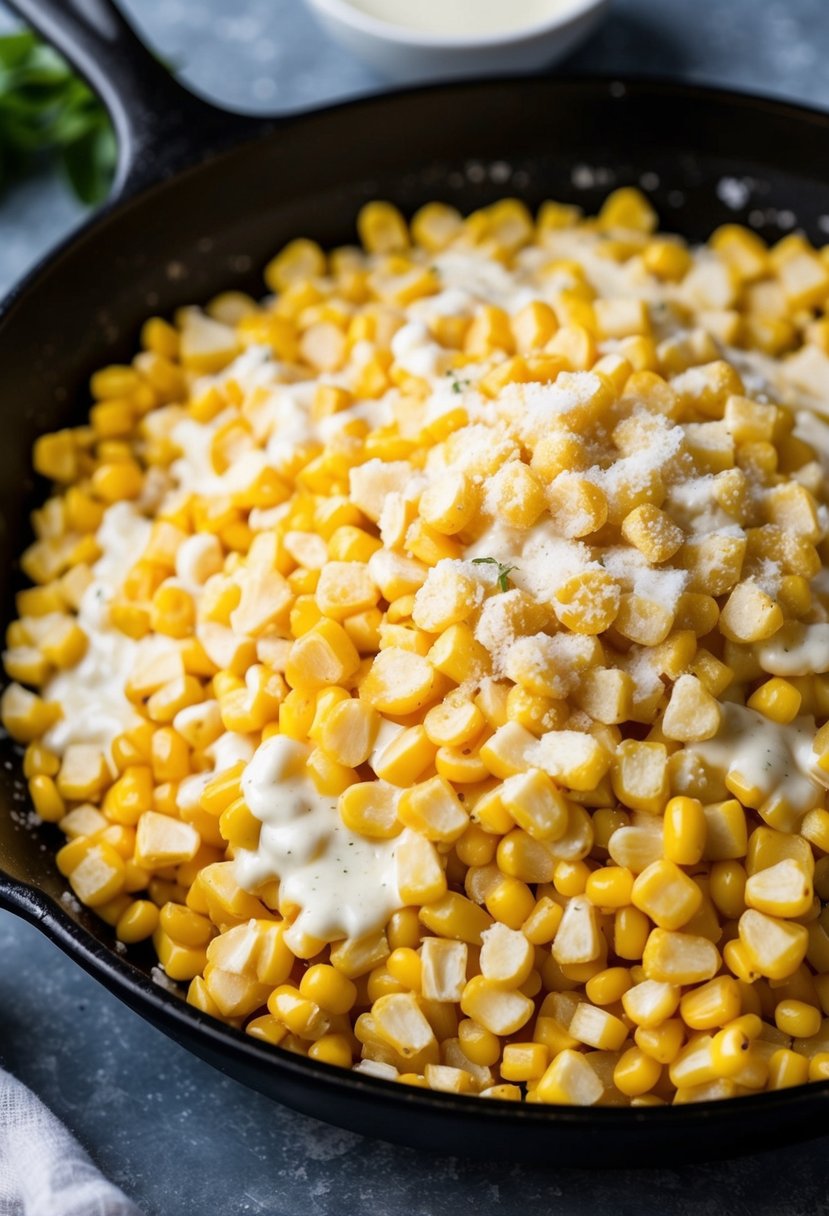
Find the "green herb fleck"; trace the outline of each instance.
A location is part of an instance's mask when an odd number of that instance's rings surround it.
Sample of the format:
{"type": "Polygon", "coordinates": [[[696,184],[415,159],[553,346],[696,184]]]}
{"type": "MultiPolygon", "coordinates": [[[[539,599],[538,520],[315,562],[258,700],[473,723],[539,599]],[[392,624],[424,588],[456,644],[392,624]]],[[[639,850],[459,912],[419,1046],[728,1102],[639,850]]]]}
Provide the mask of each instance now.
{"type": "Polygon", "coordinates": [[[513,570],[519,568],[513,564],[505,564],[493,557],[481,557],[472,559],[472,564],[489,564],[497,566],[497,579],[501,592],[507,592],[509,585],[509,576],[513,570]]]}

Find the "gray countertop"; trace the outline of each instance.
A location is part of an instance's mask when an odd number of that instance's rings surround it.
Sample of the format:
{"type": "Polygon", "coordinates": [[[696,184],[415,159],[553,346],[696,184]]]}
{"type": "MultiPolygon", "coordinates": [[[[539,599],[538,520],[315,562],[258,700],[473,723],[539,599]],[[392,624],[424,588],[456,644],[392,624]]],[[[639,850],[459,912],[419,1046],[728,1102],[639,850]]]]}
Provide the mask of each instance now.
{"type": "MultiPolygon", "coordinates": [[[[728,1212],[730,1216],[815,1216],[829,1211],[828,1140],[738,1161],[670,1171],[551,1172],[427,1156],[373,1142],[294,1114],[241,1087],[187,1054],[126,1009],[29,926],[0,912],[0,1062],[33,1088],[82,1141],[103,1169],[151,1216],[230,1216],[257,1212],[273,1216],[433,1216],[478,1214],[647,1216],[658,1209],[668,1216],[728,1212]]],[[[772,93],[829,107],[829,0],[617,0],[608,22],[566,66],[580,71],[645,72],[772,93]]],[[[200,90],[236,108],[263,111],[295,109],[385,85],[318,33],[299,0],[246,0],[231,7],[222,0],[129,0],[127,7],[151,43],[200,90]]],[[[0,291],[83,216],[57,179],[45,173],[10,191],[0,202],[0,291]]],[[[0,6],[0,27],[10,22],[0,6]]]]}

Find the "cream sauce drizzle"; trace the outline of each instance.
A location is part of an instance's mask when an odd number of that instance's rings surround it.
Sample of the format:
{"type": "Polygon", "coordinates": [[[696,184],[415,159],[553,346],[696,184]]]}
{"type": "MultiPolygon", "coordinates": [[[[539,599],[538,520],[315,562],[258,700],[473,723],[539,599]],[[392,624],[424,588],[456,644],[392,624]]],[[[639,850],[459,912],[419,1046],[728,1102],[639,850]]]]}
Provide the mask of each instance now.
{"type": "Polygon", "coordinates": [[[801,814],[823,802],[825,778],[816,767],[817,758],[811,749],[816,727],[812,718],[802,717],[787,725],[776,724],[754,710],[732,703],[723,703],[721,727],[713,739],[691,745],[687,750],[702,760],[703,764],[726,778],[733,777],[752,793],[740,799],[757,808],[785,801],[796,813],[801,814]]]}
{"type": "Polygon", "coordinates": [[[43,695],[46,700],[59,702],[64,714],[44,735],[44,744],[61,755],[70,744],[94,744],[108,750],[114,736],[138,722],[138,716],[123,691],[138,650],[138,643],[111,626],[109,608],[127,573],[146,547],[151,528],[151,524],[128,503],[118,503],[108,508],[96,536],[102,552],[93,569],[94,580],[84,592],[77,619],[89,639],[85,655],[75,667],[55,675],[44,686],[43,695]]]}
{"type": "Polygon", "coordinates": [[[360,937],[381,928],[402,903],[397,884],[394,841],[372,840],[349,831],[339,817],[336,797],[320,795],[304,767],[310,749],[291,739],[275,735],[260,745],[242,777],[242,792],[250,812],[263,823],[256,851],[239,850],[236,859],[237,880],[248,891],[276,877],[280,882],[280,905],[293,904],[300,909],[295,924],[297,929],[323,941],[360,937]]]}
{"type": "Polygon", "coordinates": [[[796,677],[829,672],[829,623],[804,624],[800,622],[788,622],[771,638],[759,645],[758,652],[759,662],[764,671],[777,676],[796,677]]]}

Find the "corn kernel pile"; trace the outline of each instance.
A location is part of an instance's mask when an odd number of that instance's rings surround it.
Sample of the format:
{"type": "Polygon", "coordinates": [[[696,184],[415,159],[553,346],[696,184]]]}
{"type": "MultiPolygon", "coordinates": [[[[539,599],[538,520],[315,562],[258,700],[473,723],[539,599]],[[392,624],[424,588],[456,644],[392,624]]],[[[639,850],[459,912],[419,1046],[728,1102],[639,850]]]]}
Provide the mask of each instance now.
{"type": "Polygon", "coordinates": [[[270,1045],[410,1085],[511,1100],[642,1106],[725,1098],[829,1077],[829,607],[827,486],[829,391],[829,253],[792,234],[771,247],[736,224],[722,227],[701,250],[656,232],[656,215],[637,190],[616,190],[595,218],[550,202],[536,216],[508,199],[463,218],[448,205],[428,204],[408,224],[390,204],[368,203],[357,219],[363,249],[293,241],[267,266],[264,303],[235,292],[144,325],[141,354],[92,376],[89,423],[39,438],[33,465],[55,484],[20,563],[29,580],[7,634],[2,723],[20,745],[34,811],[66,833],[57,861],[71,888],[128,945],[151,939],[165,976],[189,984],[187,1001],[270,1045]],[[326,825],[392,876],[380,899],[369,877],[347,897],[324,874],[332,927],[307,919],[306,909],[264,841],[283,822],[289,787],[297,821],[326,825]],[[274,778],[253,799],[247,782],[256,765],[274,778]]]}

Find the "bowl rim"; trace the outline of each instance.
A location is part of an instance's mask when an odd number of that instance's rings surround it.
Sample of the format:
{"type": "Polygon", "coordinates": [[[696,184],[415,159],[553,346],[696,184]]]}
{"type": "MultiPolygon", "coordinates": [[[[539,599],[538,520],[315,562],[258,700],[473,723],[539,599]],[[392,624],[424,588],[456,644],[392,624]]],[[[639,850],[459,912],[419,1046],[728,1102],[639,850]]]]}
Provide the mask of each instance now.
{"type": "Polygon", "coordinates": [[[562,31],[579,19],[598,13],[610,5],[611,0],[565,0],[563,8],[558,7],[547,19],[518,27],[478,37],[433,34],[393,23],[371,15],[358,8],[348,0],[306,0],[309,7],[361,33],[398,46],[426,50],[472,51],[507,47],[562,31]]]}

